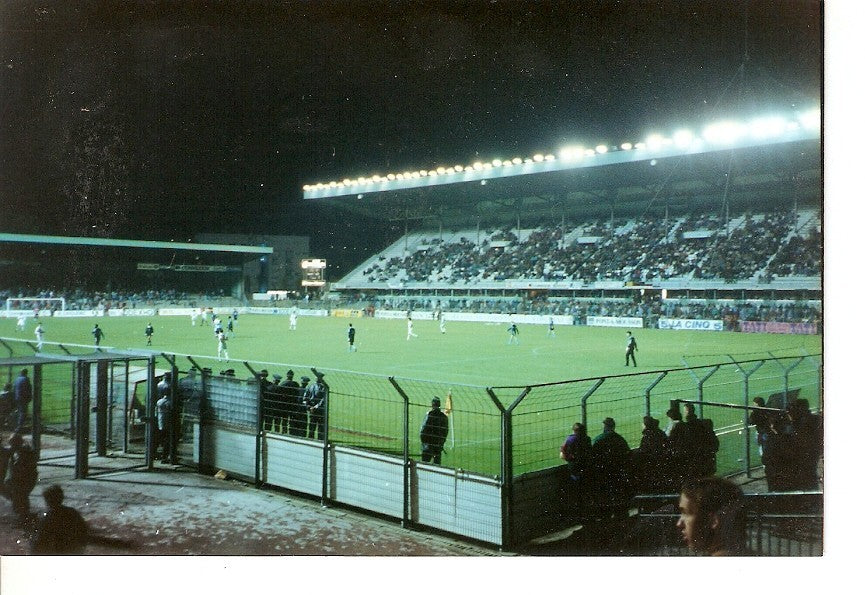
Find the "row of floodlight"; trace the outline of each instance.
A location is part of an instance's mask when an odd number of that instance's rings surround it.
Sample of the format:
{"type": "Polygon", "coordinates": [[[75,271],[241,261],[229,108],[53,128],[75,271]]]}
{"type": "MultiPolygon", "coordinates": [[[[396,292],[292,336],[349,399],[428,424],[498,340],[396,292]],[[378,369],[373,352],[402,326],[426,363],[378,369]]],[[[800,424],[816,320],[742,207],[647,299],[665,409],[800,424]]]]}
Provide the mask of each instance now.
{"type": "Polygon", "coordinates": [[[650,150],[654,151],[673,147],[680,150],[692,149],[697,144],[717,146],[731,145],[747,139],[770,140],[801,129],[819,130],[821,125],[821,113],[818,108],[801,113],[793,119],[776,116],[761,117],[745,122],[726,120],[713,123],[705,127],[700,136],[687,129],[678,130],[670,136],[651,134],[642,142],[624,142],[617,146],[599,145],[593,148],[585,148],[581,146],[568,146],[561,149],[558,155],[538,153],[529,158],[495,159],[489,162],[478,161],[468,165],[439,166],[434,169],[427,169],[382,175],[363,176],[353,179],[303,185],[303,191],[364,186],[389,182],[459,174],[464,172],[485,171],[522,165],[526,163],[536,163],[556,161],[574,162],[612,151],[650,150]]]}

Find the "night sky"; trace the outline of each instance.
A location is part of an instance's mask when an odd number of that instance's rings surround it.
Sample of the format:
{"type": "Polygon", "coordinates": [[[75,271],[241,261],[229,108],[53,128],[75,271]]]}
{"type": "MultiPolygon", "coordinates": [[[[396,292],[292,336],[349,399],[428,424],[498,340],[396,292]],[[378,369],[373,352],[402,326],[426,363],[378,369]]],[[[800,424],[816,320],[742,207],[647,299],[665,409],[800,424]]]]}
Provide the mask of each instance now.
{"type": "Polygon", "coordinates": [[[0,7],[0,231],[185,241],[201,231],[312,235],[313,256],[327,257],[338,266],[352,264],[399,233],[386,225],[337,219],[302,200],[302,184],[370,174],[553,151],[571,142],[612,144],[721,115],[813,104],[820,99],[823,54],[820,3],[810,0],[733,2],[712,1],[430,2],[42,2],[5,0],[0,7]]]}

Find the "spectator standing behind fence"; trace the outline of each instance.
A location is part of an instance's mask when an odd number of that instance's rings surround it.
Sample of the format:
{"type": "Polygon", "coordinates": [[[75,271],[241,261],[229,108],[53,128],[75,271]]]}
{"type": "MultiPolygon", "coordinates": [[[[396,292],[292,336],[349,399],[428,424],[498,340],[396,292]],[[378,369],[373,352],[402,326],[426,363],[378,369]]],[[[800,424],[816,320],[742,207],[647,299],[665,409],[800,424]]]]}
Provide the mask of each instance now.
{"type": "Polygon", "coordinates": [[[787,491],[791,490],[794,484],[795,462],[793,431],[792,423],[788,411],[775,417],[770,424],[770,428],[765,441],[762,458],[768,490],[772,492],[787,491]]]}
{"type": "Polygon", "coordinates": [[[10,499],[14,511],[22,522],[30,520],[30,509],[29,496],[36,484],[38,477],[36,454],[27,442],[17,433],[13,433],[9,440],[8,461],[8,479],[4,475],[3,495],[10,499]]]}
{"type": "Polygon", "coordinates": [[[191,438],[193,429],[193,421],[200,417],[201,397],[203,392],[201,379],[198,375],[198,371],[195,367],[191,367],[186,376],[180,379],[178,383],[179,398],[176,406],[175,418],[180,425],[180,430],[177,438],[177,442],[191,438]]]}
{"type": "Polygon", "coordinates": [[[711,477],[690,480],[682,488],[679,500],[680,517],[676,525],[684,541],[690,549],[696,552],[712,556],[739,556],[748,555],[747,544],[747,521],[743,491],[736,485],[727,479],[711,477]]]}
{"type": "Polygon", "coordinates": [[[716,471],[716,455],[719,449],[719,441],[714,432],[714,426],[712,420],[705,417],[701,419],[697,417],[692,403],[685,403],[685,418],[684,422],[687,432],[693,477],[705,477],[713,475],[716,471]]]}
{"type": "Polygon", "coordinates": [[[632,494],[631,479],[631,456],[630,449],[625,439],[615,431],[616,424],[613,418],[608,417],[603,420],[603,431],[594,440],[592,444],[591,455],[592,460],[590,474],[598,504],[604,508],[618,509],[621,513],[621,508],[626,506],[632,494]]]}
{"type": "Polygon", "coordinates": [[[298,408],[301,403],[301,394],[299,390],[299,385],[294,379],[294,372],[290,368],[286,373],[286,378],[279,385],[282,400],[281,405],[281,411],[280,415],[284,418],[286,425],[286,432],[290,435],[299,435],[297,432],[297,425],[298,408]]]}
{"type": "Polygon", "coordinates": [[[791,488],[797,490],[819,490],[818,465],[823,449],[823,426],[821,417],[811,412],[807,399],[799,398],[790,405],[790,418],[792,429],[792,450],[794,462],[791,488]]]}
{"type": "MultiPolygon", "coordinates": [[[[6,429],[12,413],[16,408],[12,383],[6,382],[0,394],[0,429],[6,429]]],[[[17,412],[16,414],[16,425],[17,423],[17,412]]]]}
{"type": "Polygon", "coordinates": [[[309,416],[309,438],[315,439],[317,434],[318,439],[324,440],[324,422],[325,410],[328,393],[328,388],[323,379],[325,374],[317,374],[315,382],[308,386],[304,394],[304,399],[309,416]]]}
{"type": "MultiPolygon", "coordinates": [[[[171,390],[171,375],[168,371],[157,385],[157,393],[158,399],[156,403],[157,433],[157,443],[162,450],[161,461],[164,463],[170,463],[172,458],[171,421],[172,413],[171,390]]],[[[154,447],[154,458],[157,454],[157,449],[154,447]]]]}
{"type": "Polygon", "coordinates": [[[638,367],[635,358],[635,351],[638,351],[636,340],[630,331],[627,331],[626,336],[626,347],[625,362],[626,368],[629,364],[629,362],[633,362],[634,367],[638,367]]]}
{"type": "Polygon", "coordinates": [[[573,482],[580,483],[583,479],[591,458],[591,441],[588,436],[585,427],[582,423],[576,422],[572,427],[572,433],[565,440],[560,449],[560,458],[566,462],[568,471],[569,477],[573,482]]]}
{"type": "Polygon", "coordinates": [[[33,392],[32,385],[28,375],[28,368],[23,368],[14,382],[14,393],[15,405],[17,413],[16,427],[15,431],[18,432],[22,431],[25,425],[29,405],[32,400],[33,392]]]}
{"type": "Polygon", "coordinates": [[[88,526],[78,511],[70,507],[63,505],[64,494],[62,488],[55,484],[43,489],[43,496],[47,509],[40,520],[37,529],[36,535],[31,548],[32,554],[51,555],[74,555],[83,553],[88,541],[88,526]]]}
{"type": "Polygon", "coordinates": [[[634,471],[635,487],[639,493],[665,493],[670,486],[669,454],[667,444],[668,437],[659,427],[659,421],[651,416],[644,416],[643,421],[643,427],[640,445],[632,454],[634,471]]]}
{"type": "Polygon", "coordinates": [[[298,389],[298,397],[295,422],[297,435],[305,438],[308,434],[308,414],[306,398],[306,394],[309,389],[310,378],[306,376],[302,376],[300,385],[298,389]]]}
{"type": "MultiPolygon", "coordinates": [[[[749,424],[755,426],[755,439],[758,446],[759,454],[762,456],[765,443],[769,433],[772,420],[772,416],[771,412],[755,409],[749,414],[749,424]]],[[[766,406],[765,400],[761,397],[755,397],[753,401],[754,407],[765,408],[766,406]]]]}
{"type": "Polygon", "coordinates": [[[449,424],[447,416],[441,410],[441,400],[437,397],[433,397],[431,403],[431,409],[426,415],[422,423],[420,431],[421,451],[422,461],[437,464],[441,464],[441,456],[449,429],[449,424]]]}

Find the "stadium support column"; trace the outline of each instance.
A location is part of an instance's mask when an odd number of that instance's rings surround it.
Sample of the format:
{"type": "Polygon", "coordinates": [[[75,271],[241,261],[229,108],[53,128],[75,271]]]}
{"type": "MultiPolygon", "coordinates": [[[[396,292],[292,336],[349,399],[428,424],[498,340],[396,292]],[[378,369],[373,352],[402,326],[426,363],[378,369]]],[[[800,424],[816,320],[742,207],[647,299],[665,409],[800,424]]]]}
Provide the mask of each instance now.
{"type": "Polygon", "coordinates": [[[407,395],[397,383],[392,375],[388,379],[403,400],[403,504],[403,516],[401,524],[404,528],[408,528],[411,524],[410,500],[411,486],[411,464],[409,448],[410,423],[409,418],[409,399],[407,395]]]}

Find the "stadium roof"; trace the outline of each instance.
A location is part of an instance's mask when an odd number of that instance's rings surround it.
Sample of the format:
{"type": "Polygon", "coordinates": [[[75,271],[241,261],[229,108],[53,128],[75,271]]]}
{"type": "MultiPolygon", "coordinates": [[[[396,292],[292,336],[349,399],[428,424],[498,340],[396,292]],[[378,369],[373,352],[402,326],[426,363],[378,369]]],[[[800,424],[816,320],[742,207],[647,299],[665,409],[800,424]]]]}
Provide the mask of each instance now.
{"type": "Polygon", "coordinates": [[[699,137],[681,131],[667,138],[658,136],[640,143],[590,149],[564,148],[558,155],[544,154],[502,161],[477,162],[467,166],[437,167],[433,170],[373,176],[304,186],[304,199],[367,216],[397,220],[432,219],[444,224],[511,220],[520,215],[524,220],[571,215],[584,218],[639,214],[650,207],[682,212],[719,208],[724,203],[747,206],[816,201],[822,194],[822,155],[819,112],[806,118],[794,119],[766,118],[746,124],[727,122],[709,127],[699,137]]]}
{"type": "Polygon", "coordinates": [[[273,248],[264,246],[253,246],[214,244],[133,240],[101,238],[39,235],[0,233],[0,242],[26,243],[33,244],[58,244],[80,246],[115,247],[128,248],[161,249],[212,252],[225,252],[255,254],[273,254],[273,248]]]}

